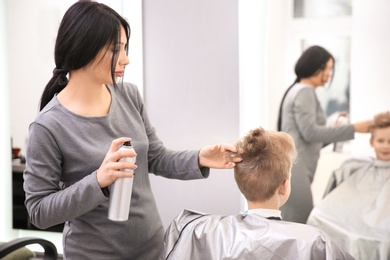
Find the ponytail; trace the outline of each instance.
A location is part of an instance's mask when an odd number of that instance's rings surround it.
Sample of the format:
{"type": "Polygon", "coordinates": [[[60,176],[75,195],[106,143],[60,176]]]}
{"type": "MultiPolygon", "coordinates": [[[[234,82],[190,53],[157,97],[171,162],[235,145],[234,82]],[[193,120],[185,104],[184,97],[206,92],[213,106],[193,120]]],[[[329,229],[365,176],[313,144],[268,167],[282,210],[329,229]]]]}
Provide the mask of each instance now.
{"type": "Polygon", "coordinates": [[[49,82],[47,84],[41,96],[40,111],[47,105],[54,96],[56,94],[63,90],[68,83],[68,80],[67,75],[68,71],[61,69],[55,68],[53,71],[53,75],[49,82]]]}
{"type": "Polygon", "coordinates": [[[278,119],[277,126],[277,130],[280,131],[281,131],[282,125],[282,116],[283,104],[288,92],[289,92],[294,85],[300,81],[300,78],[296,78],[296,79],[292,85],[285,91],[287,92],[285,92],[280,105],[278,119]]]}

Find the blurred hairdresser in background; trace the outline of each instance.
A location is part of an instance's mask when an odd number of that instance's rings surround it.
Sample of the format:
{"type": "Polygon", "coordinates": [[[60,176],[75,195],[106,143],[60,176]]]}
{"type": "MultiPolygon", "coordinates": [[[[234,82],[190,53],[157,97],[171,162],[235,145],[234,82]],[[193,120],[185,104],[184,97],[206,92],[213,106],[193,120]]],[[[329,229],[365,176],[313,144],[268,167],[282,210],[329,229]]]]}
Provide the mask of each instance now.
{"type": "Polygon", "coordinates": [[[291,182],[292,188],[290,198],[281,208],[284,220],[302,223],[306,223],[308,217],[313,207],[313,202],[311,190],[311,184],[313,180],[317,165],[321,148],[331,143],[353,139],[355,132],[363,133],[367,133],[372,122],[371,120],[362,121],[351,124],[328,126],[326,124],[327,118],[316,95],[316,88],[324,86],[327,82],[332,83],[335,62],[334,57],[325,49],[319,46],[311,46],[302,53],[295,66],[296,80],[286,91],[281,102],[277,127],[279,131],[283,131],[288,133],[294,138],[298,153],[297,163],[292,167],[292,177],[291,182]]]}

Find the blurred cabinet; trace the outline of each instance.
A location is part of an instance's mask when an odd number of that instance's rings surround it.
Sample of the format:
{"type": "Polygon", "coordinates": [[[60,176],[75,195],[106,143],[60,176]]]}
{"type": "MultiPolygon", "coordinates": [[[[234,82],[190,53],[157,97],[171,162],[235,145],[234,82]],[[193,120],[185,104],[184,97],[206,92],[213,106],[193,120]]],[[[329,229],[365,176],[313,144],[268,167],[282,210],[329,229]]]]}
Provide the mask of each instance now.
{"type": "MultiPolygon", "coordinates": [[[[23,172],[25,168],[24,164],[19,163],[17,162],[13,162],[12,167],[12,192],[13,214],[13,228],[15,229],[38,230],[42,230],[36,227],[30,223],[28,213],[24,203],[25,199],[25,193],[23,187],[23,172]]],[[[61,224],[54,226],[44,230],[45,231],[62,232],[64,224],[61,224]]]]}

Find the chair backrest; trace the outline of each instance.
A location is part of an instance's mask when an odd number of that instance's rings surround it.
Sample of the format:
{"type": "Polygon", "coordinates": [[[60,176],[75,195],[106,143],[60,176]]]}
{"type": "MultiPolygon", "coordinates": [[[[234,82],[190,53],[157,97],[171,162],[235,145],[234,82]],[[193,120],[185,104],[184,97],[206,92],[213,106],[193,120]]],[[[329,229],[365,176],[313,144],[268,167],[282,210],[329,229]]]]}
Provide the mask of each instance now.
{"type": "Polygon", "coordinates": [[[29,259],[34,256],[34,253],[29,250],[20,250],[20,249],[25,247],[27,245],[34,244],[38,244],[42,246],[44,250],[44,255],[43,260],[58,260],[58,255],[56,247],[53,243],[45,239],[38,238],[32,237],[25,237],[23,238],[18,238],[0,245],[0,259],[4,258],[11,253],[19,250],[20,254],[22,254],[16,259],[29,259]]]}

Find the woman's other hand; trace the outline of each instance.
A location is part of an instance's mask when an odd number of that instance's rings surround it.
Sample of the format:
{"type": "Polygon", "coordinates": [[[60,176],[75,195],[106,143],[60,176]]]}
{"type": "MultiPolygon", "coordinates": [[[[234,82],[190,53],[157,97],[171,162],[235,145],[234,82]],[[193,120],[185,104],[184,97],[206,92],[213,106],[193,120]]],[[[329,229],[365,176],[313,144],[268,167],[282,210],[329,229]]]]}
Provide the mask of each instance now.
{"type": "Polygon", "coordinates": [[[199,155],[199,165],[202,167],[216,168],[223,169],[228,169],[236,167],[236,163],[242,161],[242,158],[234,155],[238,152],[235,146],[230,144],[219,144],[217,145],[206,146],[200,150],[199,155]]]}
{"type": "Polygon", "coordinates": [[[372,120],[365,120],[367,121],[362,121],[354,123],[355,131],[355,132],[362,133],[366,133],[370,132],[370,127],[372,126],[373,122],[372,120]]]}

